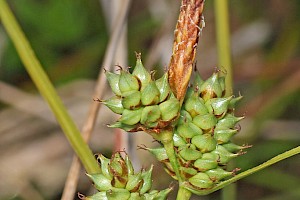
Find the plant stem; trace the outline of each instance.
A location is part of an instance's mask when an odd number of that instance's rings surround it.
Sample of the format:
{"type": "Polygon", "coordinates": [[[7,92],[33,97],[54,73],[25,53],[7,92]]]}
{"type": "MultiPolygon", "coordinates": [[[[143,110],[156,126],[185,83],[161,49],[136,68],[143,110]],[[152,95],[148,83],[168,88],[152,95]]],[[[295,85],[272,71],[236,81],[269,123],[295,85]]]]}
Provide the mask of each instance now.
{"type": "Polygon", "coordinates": [[[186,200],[190,199],[190,198],[192,194],[189,190],[185,189],[186,188],[182,185],[180,185],[179,188],[177,196],[177,198],[175,199],[180,200],[186,200]]]}
{"type": "Polygon", "coordinates": [[[3,24],[8,34],[12,40],[21,59],[25,67],[36,86],[41,94],[47,102],[55,116],[72,147],[82,162],[85,168],[88,173],[99,173],[100,169],[89,147],[83,140],[78,129],[68,113],[66,109],[58,95],[54,87],[50,81],[47,75],[44,71],[34,52],[17,22],[5,0],[0,0],[0,15],[3,24]]]}
{"type": "MultiPolygon", "coordinates": [[[[215,6],[216,28],[217,43],[218,59],[218,65],[226,70],[225,87],[225,96],[231,96],[233,93],[232,67],[231,58],[230,34],[229,28],[230,28],[229,20],[228,7],[228,0],[215,0],[215,6]]],[[[236,184],[232,184],[222,189],[222,199],[225,200],[232,200],[236,199],[236,184]]],[[[234,161],[233,160],[230,164],[230,165],[234,165],[234,161]]]]}
{"type": "Polygon", "coordinates": [[[160,136],[159,141],[161,141],[164,146],[165,149],[171,165],[172,166],[175,173],[177,177],[179,182],[183,181],[180,175],[179,169],[179,165],[175,152],[174,148],[173,135],[173,130],[164,129],[166,130],[164,130],[163,130],[159,133],[161,137],[160,136]]]}
{"type": "Polygon", "coordinates": [[[228,0],[215,0],[215,6],[216,28],[217,44],[218,56],[218,65],[226,70],[225,89],[225,96],[229,96],[232,95],[233,91],[232,70],[231,55],[230,38],[230,32],[229,30],[230,26],[229,22],[228,5],[228,0]]]}

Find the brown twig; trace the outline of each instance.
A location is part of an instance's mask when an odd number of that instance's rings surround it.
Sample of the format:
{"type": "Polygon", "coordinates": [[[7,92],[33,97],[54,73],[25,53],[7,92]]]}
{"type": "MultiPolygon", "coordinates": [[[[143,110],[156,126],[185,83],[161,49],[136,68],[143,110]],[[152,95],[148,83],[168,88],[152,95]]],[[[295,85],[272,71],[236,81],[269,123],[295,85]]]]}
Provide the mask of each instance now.
{"type": "Polygon", "coordinates": [[[180,12],[176,27],[174,34],[174,41],[172,54],[171,61],[170,60],[168,75],[169,73],[169,83],[173,92],[176,96],[181,102],[183,101],[190,78],[196,53],[196,49],[198,42],[198,38],[204,26],[204,22],[202,14],[204,4],[204,0],[183,0],[181,5],[180,12]]]}
{"type": "MultiPolygon", "coordinates": [[[[105,53],[104,60],[102,66],[106,66],[110,69],[111,68],[114,56],[120,36],[124,27],[124,20],[126,19],[131,1],[132,0],[123,1],[123,8],[119,14],[117,22],[114,25],[114,30],[112,31],[112,35],[109,41],[108,46],[105,53]]],[[[70,200],[74,199],[74,196],[78,180],[80,168],[80,164],[78,158],[74,156],[70,170],[66,181],[65,186],[62,197],[62,200],[70,200]]],[[[85,141],[88,142],[94,127],[101,104],[93,101],[89,109],[88,115],[85,121],[84,125],[82,129],[82,133],[85,141]]],[[[106,81],[104,73],[100,70],[95,89],[93,96],[96,98],[101,98],[105,87],[105,81],[106,81]]]]}

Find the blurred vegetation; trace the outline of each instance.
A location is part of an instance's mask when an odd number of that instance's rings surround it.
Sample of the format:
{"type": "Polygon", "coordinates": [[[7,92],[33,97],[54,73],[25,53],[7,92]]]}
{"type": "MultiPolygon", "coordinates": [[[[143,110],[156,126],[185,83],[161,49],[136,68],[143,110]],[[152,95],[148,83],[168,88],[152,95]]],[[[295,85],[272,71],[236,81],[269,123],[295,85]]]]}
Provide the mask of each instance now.
{"type": "MultiPolygon", "coordinates": [[[[300,141],[300,74],[300,1],[260,0],[247,1],[231,0],[230,5],[231,31],[233,35],[241,29],[257,21],[262,21],[267,24],[270,30],[269,36],[260,44],[233,57],[235,92],[236,95],[240,90],[244,98],[237,113],[246,114],[246,123],[242,124],[242,134],[236,139],[241,143],[249,143],[255,145],[247,154],[237,159],[236,165],[245,170],[257,165],[278,154],[299,145],[300,141]]],[[[109,36],[108,30],[102,7],[98,0],[83,1],[63,0],[58,1],[52,0],[10,0],[10,5],[42,64],[53,82],[58,86],[80,79],[95,79],[100,69],[109,36]]],[[[293,200],[300,199],[300,194],[296,190],[300,185],[300,164],[298,155],[238,182],[238,199],[289,199],[293,200]]],[[[146,1],[135,0],[132,4],[128,22],[128,59],[131,66],[134,62],[134,51],[141,51],[145,58],[164,20],[159,20],[152,15],[149,9],[150,0],[146,1]]],[[[10,40],[6,38],[5,43],[0,55],[0,80],[26,90],[35,90],[10,40]]],[[[201,61],[206,59],[203,55],[215,45],[213,2],[207,0],[205,9],[206,27],[200,40],[199,58],[197,66],[204,75],[211,73],[216,62],[206,63],[201,61]]],[[[219,194],[215,193],[205,199],[220,199],[219,194]]],[[[166,0],[166,4],[171,4],[173,0],[166,0]]],[[[162,67],[168,64],[156,62],[162,67]]],[[[53,198],[60,196],[54,193],[53,198]]],[[[166,16],[169,10],[165,10],[166,16]]],[[[173,28],[176,24],[170,24],[173,28]]]]}

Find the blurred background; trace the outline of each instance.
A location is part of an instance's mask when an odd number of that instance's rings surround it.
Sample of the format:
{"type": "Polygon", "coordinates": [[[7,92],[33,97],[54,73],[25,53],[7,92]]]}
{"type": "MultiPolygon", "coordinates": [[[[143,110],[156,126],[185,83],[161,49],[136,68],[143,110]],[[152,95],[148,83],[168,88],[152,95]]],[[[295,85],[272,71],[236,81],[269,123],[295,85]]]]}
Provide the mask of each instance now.
{"type": "MultiPolygon", "coordinates": [[[[253,144],[247,154],[236,159],[235,165],[243,170],[256,166],[276,155],[299,145],[300,139],[300,1],[294,0],[285,1],[277,0],[254,0],[250,1],[230,0],[230,24],[233,68],[234,72],[234,92],[237,96],[240,92],[244,97],[236,111],[239,116],[245,115],[246,119],[241,122],[241,132],[234,138],[238,144],[253,144]]],[[[38,199],[60,199],[73,155],[72,150],[55,119],[30,79],[1,23],[0,26],[0,199],[38,199]]],[[[9,3],[37,55],[76,123],[81,128],[88,112],[88,108],[93,99],[93,92],[98,73],[110,66],[102,66],[103,59],[115,22],[118,18],[118,10],[122,9],[121,0],[59,0],[10,0],[9,3]]],[[[127,20],[127,27],[124,31],[117,48],[118,53],[113,63],[126,67],[135,65],[135,51],[140,52],[146,68],[157,70],[157,78],[161,75],[167,67],[171,54],[174,29],[178,15],[180,1],[168,0],[133,0],[127,20]]],[[[237,182],[238,199],[246,199],[274,200],[278,199],[293,200],[300,199],[300,157],[297,155],[237,182]]],[[[199,41],[197,56],[197,68],[203,78],[208,78],[217,66],[217,51],[216,47],[214,1],[207,0],[204,13],[206,25],[199,41]]],[[[106,124],[113,122],[117,118],[107,108],[101,107],[96,127],[91,140],[90,145],[94,152],[100,152],[109,157],[114,150],[116,130],[106,128],[106,124]]],[[[172,181],[166,174],[159,163],[155,163],[153,188],[164,188],[169,186],[172,181]]],[[[149,153],[140,150],[133,154],[137,167],[148,167],[155,161],[149,153]]],[[[134,151],[137,144],[155,145],[150,137],[141,133],[134,133],[131,147],[134,151]]],[[[91,184],[82,171],[77,191],[85,194],[92,193],[91,184]]],[[[193,196],[193,199],[220,199],[220,191],[204,197],[193,196]]],[[[108,98],[111,94],[108,89],[103,98],[108,98]]]]}

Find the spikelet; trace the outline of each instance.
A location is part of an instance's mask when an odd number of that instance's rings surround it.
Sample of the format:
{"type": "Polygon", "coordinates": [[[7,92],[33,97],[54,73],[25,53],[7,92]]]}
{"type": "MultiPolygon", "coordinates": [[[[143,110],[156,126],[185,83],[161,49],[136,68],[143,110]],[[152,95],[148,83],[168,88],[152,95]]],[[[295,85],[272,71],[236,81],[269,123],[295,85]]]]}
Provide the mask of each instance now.
{"type": "Polygon", "coordinates": [[[148,200],[159,199],[163,200],[166,199],[168,194],[171,190],[171,188],[166,189],[161,191],[154,190],[150,190],[152,185],[152,174],[153,166],[151,166],[149,170],[142,169],[139,173],[135,173],[131,162],[127,154],[125,154],[125,159],[120,152],[116,152],[110,160],[101,154],[96,155],[99,164],[102,171],[102,173],[98,174],[87,174],[87,175],[93,183],[95,187],[99,192],[91,196],[86,197],[80,193],[79,198],[85,200],[96,200],[102,199],[113,200],[117,199],[122,200],[148,200]]]}
{"type": "MultiPolygon", "coordinates": [[[[226,165],[232,159],[240,155],[244,154],[243,150],[251,146],[239,146],[231,142],[231,138],[241,130],[236,124],[245,117],[236,117],[233,112],[236,104],[242,97],[241,96],[234,98],[233,96],[227,97],[224,96],[225,93],[224,76],[220,76],[216,71],[211,77],[204,81],[196,74],[194,85],[188,88],[187,93],[180,112],[180,116],[176,125],[173,137],[175,152],[180,165],[179,169],[182,179],[187,183],[186,186],[192,192],[211,188],[221,181],[235,174],[239,169],[235,169],[232,171],[226,171],[226,165]]],[[[156,149],[152,149],[143,147],[150,152],[161,162],[165,164],[165,169],[169,175],[176,179],[175,173],[171,166],[168,158],[165,152],[164,148],[160,147],[156,149]]]]}
{"type": "Polygon", "coordinates": [[[105,71],[109,84],[115,96],[114,96],[107,100],[97,100],[105,105],[115,113],[121,115],[117,122],[108,126],[123,129],[129,132],[134,132],[142,130],[149,133],[158,132],[162,129],[171,125],[180,115],[180,103],[173,94],[168,83],[168,77],[167,73],[157,80],[153,80],[153,73],[149,73],[144,67],[141,60],[141,55],[137,53],[137,58],[136,65],[132,73],[131,73],[120,68],[120,74],[117,74],[105,71]]]}

